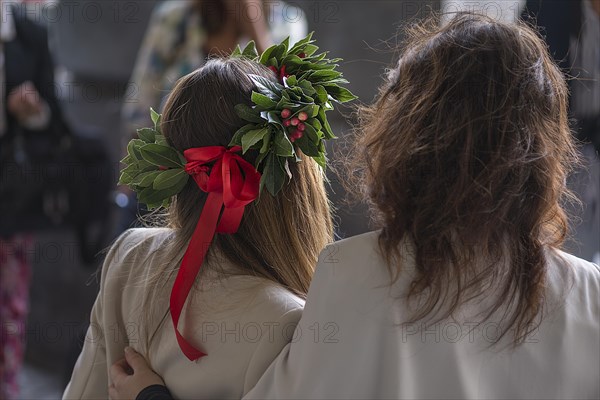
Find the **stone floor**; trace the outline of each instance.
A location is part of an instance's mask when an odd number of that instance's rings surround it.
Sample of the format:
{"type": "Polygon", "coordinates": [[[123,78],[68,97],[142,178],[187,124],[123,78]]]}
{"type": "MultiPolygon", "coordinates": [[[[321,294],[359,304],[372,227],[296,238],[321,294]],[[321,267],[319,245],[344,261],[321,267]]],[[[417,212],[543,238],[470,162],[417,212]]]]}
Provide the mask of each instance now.
{"type": "Polygon", "coordinates": [[[60,383],[60,377],[54,373],[47,369],[26,365],[22,372],[20,379],[20,399],[25,400],[53,400],[61,398],[63,389],[60,383]]]}

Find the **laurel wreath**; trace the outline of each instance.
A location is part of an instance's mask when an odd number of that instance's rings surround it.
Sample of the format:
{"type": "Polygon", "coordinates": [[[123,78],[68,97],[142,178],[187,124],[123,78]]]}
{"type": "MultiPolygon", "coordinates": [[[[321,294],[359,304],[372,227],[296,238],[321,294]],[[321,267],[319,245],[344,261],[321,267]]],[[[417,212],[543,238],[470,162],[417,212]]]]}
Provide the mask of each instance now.
{"type": "MultiPolygon", "coordinates": [[[[262,173],[260,185],[261,192],[264,188],[273,195],[277,195],[287,181],[292,178],[288,162],[301,162],[300,152],[314,159],[324,170],[327,163],[325,141],[335,138],[325,113],[333,109],[333,103],[344,103],[357,98],[348,90],[340,85],[348,83],[336,68],[340,59],[327,59],[327,52],[316,54],[318,50],[311,33],[290,48],[288,38],[280,44],[272,46],[259,55],[252,40],[243,50],[238,46],[230,57],[243,57],[265,65],[276,73],[279,79],[279,84],[258,75],[248,75],[256,87],[251,96],[252,105],[239,104],[234,107],[237,115],[247,123],[236,131],[229,145],[242,147],[243,154],[251,150],[259,152],[254,166],[262,173]]],[[[160,129],[161,116],[151,108],[151,118],[154,124],[153,128],[138,129],[138,139],[132,139],[127,146],[128,155],[121,161],[127,166],[121,172],[119,184],[127,185],[137,193],[139,202],[144,203],[151,209],[169,205],[171,198],[182,190],[190,178],[184,168],[187,161],[180,152],[169,146],[160,129]]]]}

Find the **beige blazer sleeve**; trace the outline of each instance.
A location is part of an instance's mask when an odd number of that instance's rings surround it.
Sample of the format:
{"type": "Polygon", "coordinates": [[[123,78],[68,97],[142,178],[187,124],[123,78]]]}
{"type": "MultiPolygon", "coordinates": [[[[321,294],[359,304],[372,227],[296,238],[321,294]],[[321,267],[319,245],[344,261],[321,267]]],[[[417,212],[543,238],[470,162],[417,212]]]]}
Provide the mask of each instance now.
{"type": "Polygon", "coordinates": [[[107,320],[104,312],[107,300],[112,301],[121,301],[116,290],[107,295],[106,290],[109,270],[123,257],[124,248],[123,244],[127,241],[131,231],[127,231],[119,237],[106,256],[102,269],[99,293],[91,312],[90,323],[85,339],[82,351],[74,368],[71,379],[63,395],[63,399],[108,399],[108,362],[113,363],[117,354],[107,355],[106,344],[107,340],[113,341],[113,348],[120,348],[122,355],[126,345],[127,337],[120,327],[113,322],[107,320]]]}
{"type": "Polygon", "coordinates": [[[301,316],[303,309],[299,307],[284,314],[276,321],[265,325],[266,330],[263,334],[260,341],[253,354],[249,362],[244,382],[244,395],[253,388],[270,365],[289,342],[294,339],[295,329],[301,316]]]}

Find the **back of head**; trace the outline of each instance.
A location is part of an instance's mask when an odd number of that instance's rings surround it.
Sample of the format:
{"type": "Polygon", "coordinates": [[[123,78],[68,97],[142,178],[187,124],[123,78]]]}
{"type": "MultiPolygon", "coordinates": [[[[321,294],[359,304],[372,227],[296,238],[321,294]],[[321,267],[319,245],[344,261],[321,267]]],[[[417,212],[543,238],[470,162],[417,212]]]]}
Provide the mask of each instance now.
{"type": "MultiPolygon", "coordinates": [[[[302,162],[290,164],[290,171],[294,179],[275,197],[264,191],[258,199],[246,207],[240,229],[233,235],[217,234],[209,256],[214,258],[217,253],[236,266],[241,273],[264,277],[279,283],[301,296],[306,295],[319,252],[332,238],[332,222],[321,170],[311,158],[304,158],[302,162]]],[[[162,131],[170,145],[180,151],[194,147],[213,146],[228,146],[235,132],[246,123],[234,113],[234,106],[244,103],[250,105],[251,94],[254,87],[248,75],[253,73],[275,81],[275,75],[268,69],[256,63],[239,58],[209,60],[203,67],[180,79],[167,100],[163,114],[162,131]]],[[[177,247],[184,248],[192,235],[207,195],[199,189],[194,181],[190,179],[183,191],[178,194],[170,209],[170,223],[177,233],[177,247]]],[[[252,151],[243,156],[250,160],[252,151]]]]}
{"type": "Polygon", "coordinates": [[[523,24],[501,23],[481,15],[462,13],[443,26],[435,18],[408,28],[406,43],[396,67],[391,71],[376,103],[362,110],[355,150],[350,165],[354,178],[358,179],[382,226],[380,245],[393,273],[400,270],[399,244],[407,237],[415,244],[418,275],[409,296],[425,295],[426,300],[414,315],[415,320],[427,316],[442,302],[448,316],[469,298],[481,295],[484,285],[493,281],[500,293],[488,315],[503,306],[515,311],[507,317],[504,333],[515,328],[515,343],[522,341],[535,326],[541,311],[545,273],[544,246],[560,246],[567,232],[567,220],[560,203],[561,197],[570,194],[565,186],[566,175],[577,158],[567,119],[567,89],[562,73],[553,62],[543,41],[533,29],[523,24]],[[458,289],[449,293],[447,289],[452,282],[458,289]]]}

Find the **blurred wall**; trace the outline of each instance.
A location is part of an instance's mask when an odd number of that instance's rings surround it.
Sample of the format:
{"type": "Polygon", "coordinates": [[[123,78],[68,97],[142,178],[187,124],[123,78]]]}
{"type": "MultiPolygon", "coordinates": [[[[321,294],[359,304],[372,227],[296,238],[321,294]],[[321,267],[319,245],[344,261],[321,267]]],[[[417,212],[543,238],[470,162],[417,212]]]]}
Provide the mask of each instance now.
{"type": "Polygon", "coordinates": [[[58,67],[57,79],[59,95],[67,119],[80,135],[103,137],[114,165],[113,174],[117,178],[119,166],[118,161],[122,155],[122,147],[120,119],[121,107],[124,95],[129,95],[134,88],[127,85],[137,54],[138,49],[144,36],[149,18],[157,0],[115,1],[101,0],[61,0],[56,3],[54,18],[47,17],[49,29],[51,49],[58,67]]]}
{"type": "MultiPolygon", "coordinates": [[[[438,10],[440,6],[439,1],[350,0],[338,1],[326,1],[301,1],[293,2],[303,8],[309,25],[309,30],[314,31],[317,43],[321,48],[331,52],[332,57],[339,57],[345,59],[340,64],[340,69],[350,82],[349,87],[359,98],[358,103],[368,104],[372,102],[383,79],[386,68],[393,66],[397,56],[396,47],[402,39],[399,29],[402,23],[427,15],[431,9],[438,10]]],[[[337,235],[341,238],[369,231],[369,217],[365,207],[355,205],[351,207],[345,202],[346,194],[340,185],[336,176],[330,171],[328,175],[331,181],[330,194],[333,202],[337,209],[337,235]]],[[[353,106],[348,107],[338,107],[339,112],[331,116],[332,127],[340,139],[330,144],[329,153],[335,166],[343,158],[344,142],[350,133],[351,125],[354,121],[353,106]]]]}

